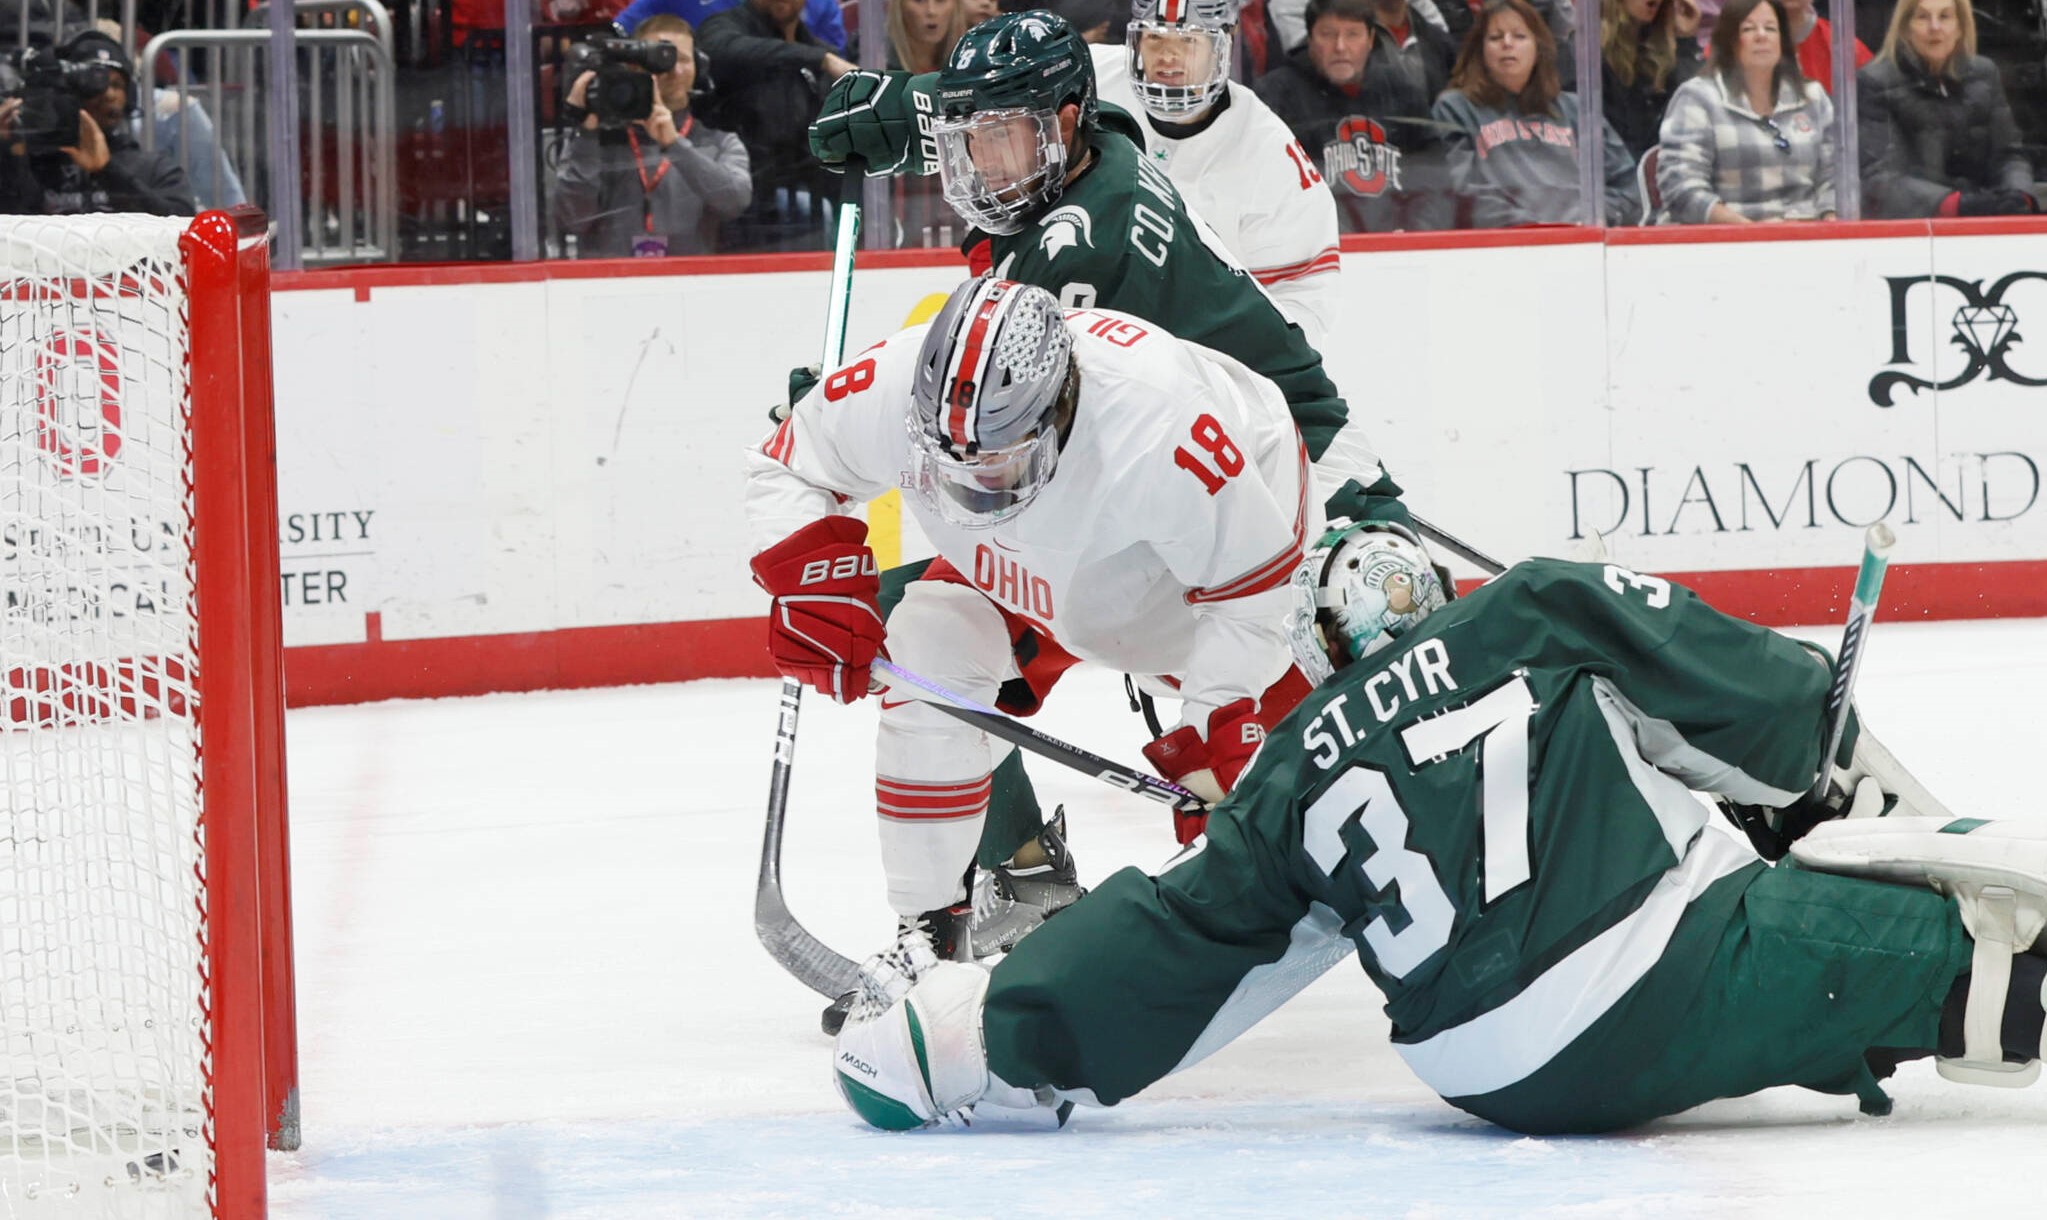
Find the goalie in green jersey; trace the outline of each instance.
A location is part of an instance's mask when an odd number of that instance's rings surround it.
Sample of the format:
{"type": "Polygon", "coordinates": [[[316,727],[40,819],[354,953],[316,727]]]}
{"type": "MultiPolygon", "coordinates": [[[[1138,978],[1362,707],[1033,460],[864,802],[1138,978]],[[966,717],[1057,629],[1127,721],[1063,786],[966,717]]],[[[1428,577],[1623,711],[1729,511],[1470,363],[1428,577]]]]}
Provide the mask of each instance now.
{"type": "Polygon", "coordinates": [[[1822,803],[1807,804],[1824,751],[1825,659],[1788,638],[1717,612],[1684,588],[1614,566],[1531,560],[1448,606],[1419,550],[1399,531],[1341,524],[1313,548],[1297,582],[1296,650],[1331,674],[1272,734],[1205,834],[1156,877],[1125,868],[1023,941],[999,966],[913,961],[863,994],[835,1047],[838,1087],[862,1118],[885,1129],[924,1126],[979,1108],[1113,1104],[1222,1047],[1340,960],[1354,955],[1384,995],[1396,1050],[1450,1104],[1512,1129],[1543,1134],[1621,1129],[1719,1097],[1789,1084],[1860,1096],[1867,1111],[1889,1106],[1877,1081],[1903,1060],[1937,1055],[1942,1075],[1975,1084],[2027,1084],[2038,1074],[2047,958],[2033,944],[2047,918],[2047,827],[1952,817],[1863,731],[1842,749],[1822,803]],[[1758,850],[1712,818],[1700,792],[1743,807],[1758,850]]]}

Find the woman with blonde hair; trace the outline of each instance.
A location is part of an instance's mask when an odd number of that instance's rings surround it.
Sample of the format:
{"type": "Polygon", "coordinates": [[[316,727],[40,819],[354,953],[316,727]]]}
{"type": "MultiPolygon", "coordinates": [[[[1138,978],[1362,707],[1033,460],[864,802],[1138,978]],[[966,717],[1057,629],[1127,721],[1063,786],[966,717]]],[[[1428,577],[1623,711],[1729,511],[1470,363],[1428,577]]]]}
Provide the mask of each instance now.
{"type": "Polygon", "coordinates": [[[1697,73],[1703,60],[1696,38],[1699,10],[1678,0],[1605,0],[1601,10],[1604,114],[1631,153],[1638,159],[1657,142],[1660,125],[1674,90],[1697,73]]]}
{"type": "MultiPolygon", "coordinates": [[[[1579,188],[1578,147],[1579,105],[1577,96],[1560,88],[1555,36],[1527,0],[1487,0],[1465,39],[1451,74],[1450,87],[1437,99],[1431,115],[1445,136],[1453,192],[1470,208],[1470,224],[1481,229],[1536,224],[1583,224],[1588,219],[1579,188]]],[[[1640,202],[1634,187],[1634,159],[1603,115],[1595,119],[1604,137],[1607,224],[1632,225],[1640,215],[1640,202]]]]}
{"type": "Polygon", "coordinates": [[[1836,150],[1833,106],[1825,91],[1802,77],[1787,16],[1780,0],[1730,0],[1715,22],[1708,71],[1679,87],[1662,126],[1657,178],[1666,211],[1680,223],[1743,223],[1755,221],[1832,219],[1836,209],[1836,150]]]}
{"type": "Polygon", "coordinates": [[[2033,169],[2019,145],[2019,134],[1995,63],[1976,53],[1976,28],[1970,0],[1899,0],[1878,56],[1858,73],[1860,157],[1869,215],[1878,217],[1977,216],[2028,214],[2041,210],[2033,195],[2033,169]]]}
{"type": "Polygon", "coordinates": [[[967,28],[964,0],[888,0],[886,27],[889,48],[888,69],[919,73],[934,72],[941,68],[955,44],[967,28]]]}

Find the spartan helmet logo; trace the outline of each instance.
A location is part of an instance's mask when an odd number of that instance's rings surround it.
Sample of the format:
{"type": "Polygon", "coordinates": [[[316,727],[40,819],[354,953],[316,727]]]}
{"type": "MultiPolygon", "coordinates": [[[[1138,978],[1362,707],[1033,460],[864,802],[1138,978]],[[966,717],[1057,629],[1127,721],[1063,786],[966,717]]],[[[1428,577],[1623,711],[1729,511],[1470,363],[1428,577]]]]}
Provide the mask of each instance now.
{"type": "Polygon", "coordinates": [[[1981,280],[1965,280],[1945,275],[1886,277],[1890,290],[1890,314],[1893,349],[1888,364],[1907,365],[1916,363],[1911,348],[1911,319],[1926,312],[1909,308],[1913,289],[1925,284],[1927,291],[1951,290],[1962,299],[1949,317],[1950,328],[1947,343],[1963,352],[1967,364],[1954,376],[1941,382],[1896,368],[1876,374],[1868,385],[1870,401],[1881,407],[1892,407],[1897,389],[1947,391],[1967,384],[1987,371],[1991,381],[2003,380],[2027,387],[2047,386],[2047,377],[2031,378],[2012,368],[2008,358],[2023,343],[2015,307],[2003,300],[2012,287],[2031,280],[2047,281],[2047,271],[2018,271],[2003,276],[1985,289],[1981,280]]]}

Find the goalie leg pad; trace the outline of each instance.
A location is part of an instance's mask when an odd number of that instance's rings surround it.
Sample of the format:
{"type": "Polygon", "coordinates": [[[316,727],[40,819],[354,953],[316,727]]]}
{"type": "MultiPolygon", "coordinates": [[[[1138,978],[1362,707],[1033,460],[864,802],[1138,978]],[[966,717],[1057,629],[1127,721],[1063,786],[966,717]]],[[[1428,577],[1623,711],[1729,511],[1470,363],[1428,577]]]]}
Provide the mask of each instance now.
{"type": "Polygon", "coordinates": [[[866,1123],[885,1130],[911,1130],[953,1122],[965,1123],[978,1105],[1029,1111],[1049,1102],[1034,1091],[1015,1088],[990,1075],[982,1030],[982,1006],[989,983],[989,969],[972,963],[938,962],[923,972],[908,992],[883,1006],[858,1002],[834,1043],[834,1081],[846,1102],[866,1123]]]}
{"type": "Polygon", "coordinates": [[[2040,1073],[2039,1060],[2007,1063],[2001,1036],[2010,994],[2013,955],[2031,949],[2047,922],[2047,827],[2004,822],[1940,817],[1851,818],[1823,823],[1791,847],[1791,858],[1812,869],[1911,885],[1924,885],[1955,899],[1975,947],[1963,1021],[1963,1054],[1939,1059],[1937,1067],[1944,1076],[1961,1082],[2016,1087],[2032,1083],[2040,1073]]]}

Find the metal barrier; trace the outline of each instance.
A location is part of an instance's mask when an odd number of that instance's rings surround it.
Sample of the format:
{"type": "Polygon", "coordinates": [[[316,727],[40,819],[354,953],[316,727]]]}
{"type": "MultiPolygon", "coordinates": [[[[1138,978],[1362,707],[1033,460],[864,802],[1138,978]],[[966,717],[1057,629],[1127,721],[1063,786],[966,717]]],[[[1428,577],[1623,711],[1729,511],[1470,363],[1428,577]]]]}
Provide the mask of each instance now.
{"type": "MultiPolygon", "coordinates": [[[[334,25],[314,28],[352,29],[347,20],[352,14],[362,17],[361,28],[373,34],[383,46],[387,56],[393,55],[393,21],[386,6],[377,0],[293,0],[292,9],[301,23],[307,18],[331,14],[335,17],[334,25]]],[[[263,29],[270,25],[270,0],[262,0],[250,8],[239,24],[245,29],[263,29]]]]}
{"type": "MultiPolygon", "coordinates": [[[[382,38],[365,30],[297,29],[299,108],[305,136],[301,173],[302,265],[395,261],[398,255],[394,72],[388,16],[380,18],[382,38]]],[[[182,114],[194,96],[202,99],[213,120],[218,148],[211,165],[192,166],[193,142],[178,140],[180,158],[197,187],[219,186],[229,167],[238,167],[258,203],[274,217],[279,214],[269,174],[271,107],[265,85],[271,29],[171,31],[153,38],[138,59],[139,95],[153,98],[158,65],[170,65],[173,76],[164,86],[175,94],[176,109],[144,105],[141,139],[145,148],[155,149],[168,114],[182,114]]],[[[374,0],[313,0],[311,7],[382,12],[374,0]]]]}

